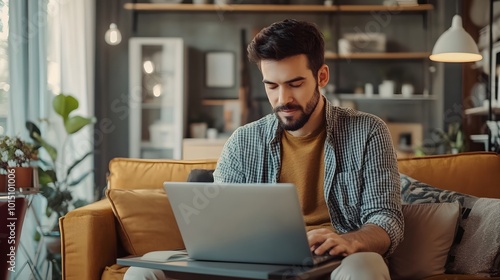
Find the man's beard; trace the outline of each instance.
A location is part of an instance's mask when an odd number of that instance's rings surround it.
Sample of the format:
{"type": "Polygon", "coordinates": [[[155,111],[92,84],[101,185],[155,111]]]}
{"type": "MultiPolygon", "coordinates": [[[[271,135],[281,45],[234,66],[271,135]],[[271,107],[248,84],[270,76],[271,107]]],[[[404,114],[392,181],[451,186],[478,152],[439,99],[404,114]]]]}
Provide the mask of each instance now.
{"type": "Polygon", "coordinates": [[[300,129],[307,123],[320,100],[320,93],[317,86],[312,97],[306,105],[305,109],[301,106],[297,104],[287,104],[275,107],[273,110],[279,122],[280,126],[284,129],[288,131],[295,131],[300,129]],[[278,114],[278,112],[286,110],[292,110],[294,109],[300,110],[302,112],[298,118],[294,121],[292,116],[284,117],[286,121],[283,121],[281,117],[278,114]]]}

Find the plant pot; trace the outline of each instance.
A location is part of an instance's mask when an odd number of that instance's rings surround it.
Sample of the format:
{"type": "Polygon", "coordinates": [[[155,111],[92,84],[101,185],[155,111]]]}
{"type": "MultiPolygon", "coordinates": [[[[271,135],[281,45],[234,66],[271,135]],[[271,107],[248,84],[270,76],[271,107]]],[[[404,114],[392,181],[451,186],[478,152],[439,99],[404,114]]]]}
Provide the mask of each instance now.
{"type": "Polygon", "coordinates": [[[29,188],[33,187],[33,168],[31,167],[8,167],[8,173],[7,178],[8,176],[8,182],[11,181],[16,188],[29,188]]]}
{"type": "Polygon", "coordinates": [[[5,192],[7,192],[8,187],[7,186],[7,175],[1,174],[0,175],[0,193],[5,192]]]}

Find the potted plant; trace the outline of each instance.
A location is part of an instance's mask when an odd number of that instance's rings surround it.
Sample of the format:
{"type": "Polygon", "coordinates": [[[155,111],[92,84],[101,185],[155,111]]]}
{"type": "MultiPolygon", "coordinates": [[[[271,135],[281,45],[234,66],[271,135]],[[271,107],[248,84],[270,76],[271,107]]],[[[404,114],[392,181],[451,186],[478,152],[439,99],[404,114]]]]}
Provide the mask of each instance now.
{"type": "Polygon", "coordinates": [[[440,144],[444,146],[446,153],[456,154],[465,151],[464,139],[463,134],[461,128],[461,123],[456,122],[448,124],[447,131],[443,131],[439,129],[433,129],[432,131],[438,138],[440,144]]]}
{"type": "Polygon", "coordinates": [[[29,188],[33,186],[33,168],[31,165],[32,161],[37,159],[38,152],[33,145],[17,137],[4,136],[0,138],[0,174],[4,176],[0,176],[0,190],[2,190],[2,186],[6,190],[7,185],[6,174],[11,173],[15,174],[15,187],[20,188],[29,188]]]}
{"type": "Polygon", "coordinates": [[[85,179],[94,170],[87,170],[77,176],[74,175],[75,168],[79,166],[93,151],[88,151],[68,165],[63,155],[67,148],[67,144],[71,137],[87,125],[92,125],[96,119],[70,114],[79,107],[79,103],[77,99],[70,95],[60,94],[54,98],[52,105],[53,111],[60,117],[66,134],[59,137],[63,140],[62,145],[57,145],[52,144],[42,136],[41,130],[33,122],[27,121],[26,126],[29,132],[30,137],[34,140],[35,148],[44,151],[48,158],[40,157],[38,161],[38,173],[40,189],[41,194],[46,198],[47,202],[45,213],[48,218],[55,218],[54,226],[49,226],[49,231],[37,232],[35,236],[35,240],[40,240],[42,233],[44,237],[44,242],[47,249],[47,260],[54,263],[52,279],[61,279],[60,236],[58,222],[59,218],[63,216],[71,210],[82,206],[88,203],[87,201],[74,197],[72,189],[85,179]]]}
{"type": "Polygon", "coordinates": [[[440,147],[444,147],[444,153],[449,154],[455,154],[460,153],[465,151],[465,144],[463,135],[461,127],[461,123],[457,122],[449,124],[446,131],[436,128],[431,129],[432,141],[426,143],[422,147],[417,148],[416,155],[419,156],[423,156],[432,154],[436,154],[440,147]]]}
{"type": "Polygon", "coordinates": [[[88,204],[85,200],[75,198],[72,193],[72,188],[76,186],[86,178],[94,170],[87,170],[77,177],[73,175],[75,168],[85,160],[93,151],[88,151],[82,156],[70,164],[67,164],[61,156],[66,148],[69,138],[86,126],[95,122],[95,118],[91,117],[89,118],[70,114],[79,107],[79,103],[77,99],[70,95],[60,94],[54,98],[52,105],[53,110],[62,120],[66,134],[62,136],[63,144],[58,146],[51,144],[43,137],[41,132],[37,125],[30,121],[26,122],[26,127],[37,148],[45,151],[49,159],[39,158],[38,174],[41,193],[47,200],[47,205],[45,213],[48,218],[55,216],[56,220],[53,230],[59,230],[57,220],[69,211],[73,209],[88,204]]]}

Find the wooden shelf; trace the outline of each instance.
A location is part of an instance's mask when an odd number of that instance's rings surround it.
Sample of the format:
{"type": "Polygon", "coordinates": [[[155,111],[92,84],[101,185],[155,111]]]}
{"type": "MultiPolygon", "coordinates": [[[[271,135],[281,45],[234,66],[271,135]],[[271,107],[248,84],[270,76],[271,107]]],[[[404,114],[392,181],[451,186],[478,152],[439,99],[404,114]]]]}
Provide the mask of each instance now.
{"type": "Polygon", "coordinates": [[[156,149],[160,150],[167,149],[174,149],[175,147],[175,146],[171,144],[167,144],[159,146],[153,144],[152,142],[148,141],[141,141],[141,148],[146,149],[156,149]]]}
{"type": "Polygon", "coordinates": [[[435,9],[432,4],[411,5],[399,6],[369,5],[335,5],[331,6],[319,5],[270,5],[248,4],[217,5],[215,4],[179,4],[157,3],[127,3],[123,5],[126,10],[145,11],[189,11],[193,12],[216,11],[239,12],[320,12],[324,13],[333,12],[370,12],[383,11],[406,12],[421,12],[435,9]]]}
{"type": "Polygon", "coordinates": [[[223,106],[228,103],[239,102],[240,102],[239,99],[203,99],[202,101],[202,105],[207,106],[223,106]]]}
{"type": "Polygon", "coordinates": [[[486,142],[487,144],[488,138],[488,134],[478,134],[476,135],[470,135],[470,139],[473,141],[482,143],[486,142]]]}
{"type": "Polygon", "coordinates": [[[370,59],[379,60],[402,59],[427,59],[431,53],[425,52],[398,52],[376,53],[353,53],[346,55],[341,55],[334,53],[329,52],[325,54],[325,59],[354,59],[359,60],[366,59],[364,60],[370,59]]]}
{"type": "Polygon", "coordinates": [[[414,95],[410,97],[405,97],[400,94],[396,94],[391,97],[380,97],[379,95],[375,95],[367,97],[365,94],[343,93],[341,94],[337,94],[337,97],[341,100],[364,100],[371,101],[376,100],[393,101],[391,100],[398,101],[429,101],[436,100],[435,96],[430,95],[426,96],[422,95],[414,95]]]}
{"type": "MultiPolygon", "coordinates": [[[[474,108],[470,108],[465,110],[465,114],[468,115],[484,115],[484,116],[488,115],[489,111],[489,108],[487,107],[476,107],[474,108]]],[[[492,107],[493,114],[500,114],[500,107],[494,107],[493,109],[492,107]]]]}
{"type": "Polygon", "coordinates": [[[339,5],[339,12],[374,12],[379,11],[412,12],[416,12],[433,10],[434,8],[432,4],[422,4],[418,5],[408,5],[396,6],[374,5],[339,5]]]}

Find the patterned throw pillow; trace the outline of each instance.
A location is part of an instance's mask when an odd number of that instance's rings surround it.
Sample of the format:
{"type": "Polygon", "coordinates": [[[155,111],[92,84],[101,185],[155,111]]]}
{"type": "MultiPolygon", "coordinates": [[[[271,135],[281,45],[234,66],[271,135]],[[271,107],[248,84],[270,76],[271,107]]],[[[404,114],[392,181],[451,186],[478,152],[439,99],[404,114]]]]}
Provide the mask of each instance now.
{"type": "Polygon", "coordinates": [[[488,208],[500,206],[500,200],[496,199],[485,199],[453,191],[440,189],[422,182],[420,182],[404,174],[400,174],[401,192],[401,198],[403,203],[410,204],[435,203],[450,202],[458,201],[461,205],[461,213],[459,219],[459,223],[454,242],[450,250],[446,264],[446,273],[470,274],[497,275],[499,271],[500,249],[500,234],[490,234],[500,229],[500,221],[497,217],[490,219],[488,214],[481,210],[488,208]],[[465,248],[470,248],[471,244],[491,244],[496,255],[486,256],[484,251],[482,251],[481,246],[476,246],[477,249],[472,251],[468,250],[467,255],[462,253],[465,248]],[[472,255],[478,260],[477,264],[471,264],[470,259],[472,255]],[[484,234],[476,232],[479,226],[484,230],[484,234]],[[462,269],[467,262],[467,270],[462,269]],[[479,220],[481,225],[477,225],[479,220]]]}
{"type": "Polygon", "coordinates": [[[461,241],[459,245],[454,247],[453,257],[448,264],[447,269],[455,273],[466,274],[475,274],[487,276],[495,275],[499,275],[500,247],[500,221],[499,217],[500,211],[500,199],[483,198],[479,198],[468,214],[467,219],[463,219],[462,228],[463,228],[461,241]]]}
{"type": "Polygon", "coordinates": [[[400,174],[401,192],[401,198],[403,203],[410,204],[436,203],[443,202],[450,202],[459,201],[462,207],[471,208],[478,198],[473,196],[453,191],[440,189],[422,182],[420,182],[404,174],[400,174]]]}

